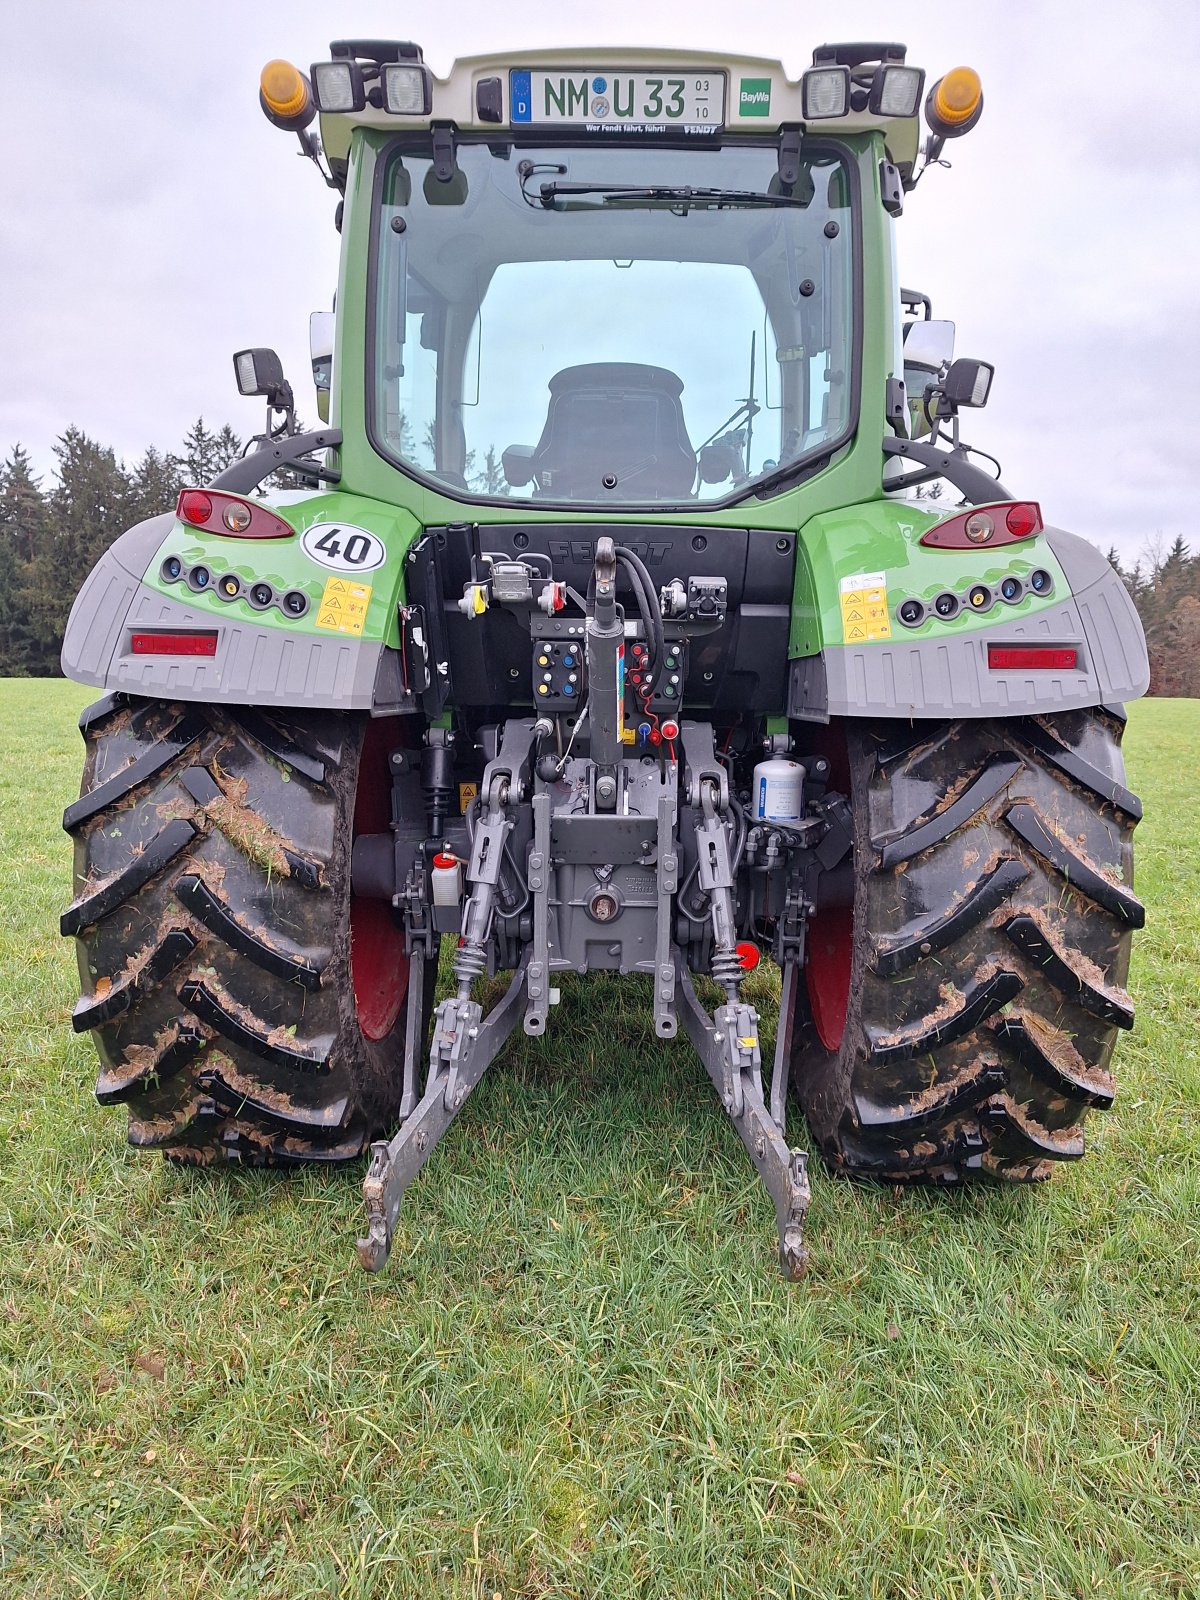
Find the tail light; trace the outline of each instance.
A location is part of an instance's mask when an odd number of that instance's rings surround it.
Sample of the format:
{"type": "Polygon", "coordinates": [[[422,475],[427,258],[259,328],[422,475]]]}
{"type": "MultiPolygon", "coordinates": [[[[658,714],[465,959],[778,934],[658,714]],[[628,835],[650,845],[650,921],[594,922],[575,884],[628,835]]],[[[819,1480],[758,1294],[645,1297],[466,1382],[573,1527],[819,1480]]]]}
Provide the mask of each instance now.
{"type": "Polygon", "coordinates": [[[294,538],[295,530],[281,518],[258,502],[210,489],[183,489],[177,499],[176,514],[180,520],[194,527],[225,537],[256,538],[294,538]]]}
{"type": "Polygon", "coordinates": [[[134,631],[131,635],[130,647],[132,655],[165,655],[189,657],[213,657],[216,653],[218,635],[216,631],[207,630],[197,631],[134,631]]]}
{"type": "Polygon", "coordinates": [[[988,665],[990,670],[1078,670],[1078,651],[1073,647],[1024,646],[1010,646],[988,645],[988,665]]]}
{"type": "Polygon", "coordinates": [[[1033,537],[1044,530],[1039,503],[1015,501],[975,507],[942,521],[923,534],[919,541],[923,546],[946,549],[976,549],[1008,544],[1033,537]]]}

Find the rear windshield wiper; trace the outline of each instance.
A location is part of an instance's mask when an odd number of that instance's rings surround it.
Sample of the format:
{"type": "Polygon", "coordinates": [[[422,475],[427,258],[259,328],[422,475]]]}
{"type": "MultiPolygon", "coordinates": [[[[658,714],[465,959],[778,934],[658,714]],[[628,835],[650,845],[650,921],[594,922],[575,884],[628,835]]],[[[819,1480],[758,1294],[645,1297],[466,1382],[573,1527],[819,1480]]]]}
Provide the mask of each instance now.
{"type": "Polygon", "coordinates": [[[647,185],[619,185],[579,182],[544,182],[535,195],[522,180],[522,194],[528,204],[550,210],[555,209],[557,200],[594,195],[604,204],[616,206],[660,206],[682,214],[691,208],[718,209],[748,207],[808,206],[811,196],[767,193],[758,191],[685,186],[647,185]]]}

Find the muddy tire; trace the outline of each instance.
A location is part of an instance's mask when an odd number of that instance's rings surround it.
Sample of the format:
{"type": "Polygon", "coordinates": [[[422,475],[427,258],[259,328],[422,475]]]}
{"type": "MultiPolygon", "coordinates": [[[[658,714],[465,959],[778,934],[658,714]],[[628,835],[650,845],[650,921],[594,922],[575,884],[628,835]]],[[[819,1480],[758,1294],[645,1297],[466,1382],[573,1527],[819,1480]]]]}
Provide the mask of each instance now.
{"type": "Polygon", "coordinates": [[[856,863],[852,906],[818,913],[810,927],[807,976],[798,1005],[793,1084],[827,1164],[836,1172],[949,1183],[977,1174],[1015,1181],[1044,1179],[1055,1162],[1083,1155],[1085,1114],[1113,1102],[1110,1061],[1119,1031],[1133,1026],[1133,1007],[1125,991],[1132,933],[1145,919],[1132,890],[1131,835],[1142,808],[1124,785],[1119,707],[1039,719],[915,724],[846,723],[844,748],[831,752],[851,795],[856,863]]]}
{"type": "Polygon", "coordinates": [[[398,1100],[409,961],[385,903],[351,899],[349,861],[353,833],[387,829],[387,751],[406,741],[400,724],[325,713],[263,713],[247,708],[185,705],[109,696],[80,718],[86,749],[81,798],[66,811],[63,824],[75,839],[75,891],[61,930],[76,936],[82,992],[72,1018],[76,1031],[91,1031],[101,1060],[96,1099],[128,1106],[130,1142],[195,1165],[229,1158],[254,1164],[351,1160],[393,1120],[398,1100]]]}

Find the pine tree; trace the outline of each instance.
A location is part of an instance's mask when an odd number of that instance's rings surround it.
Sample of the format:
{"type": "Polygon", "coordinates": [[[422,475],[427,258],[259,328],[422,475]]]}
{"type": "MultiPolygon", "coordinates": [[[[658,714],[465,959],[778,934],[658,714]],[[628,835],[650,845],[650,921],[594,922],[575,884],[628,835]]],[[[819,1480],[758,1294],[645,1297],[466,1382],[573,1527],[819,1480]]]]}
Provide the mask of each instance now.
{"type": "Polygon", "coordinates": [[[108,545],[129,525],[130,484],[112,450],[87,437],[80,429],[69,427],[54,447],[58,462],[58,480],[49,496],[50,528],[25,571],[18,598],[28,618],[33,639],[29,671],[38,675],[57,675],[62,634],[74,597],[91,569],[108,545]]]}
{"type": "Polygon", "coordinates": [[[39,480],[34,477],[27,452],[18,444],[0,468],[0,673],[22,675],[36,669],[30,664],[41,657],[22,594],[31,562],[48,537],[49,517],[39,480]]]}
{"type": "Polygon", "coordinates": [[[486,452],[483,468],[470,479],[470,486],[475,492],[493,497],[506,496],[509,488],[503,469],[501,460],[494,445],[490,445],[486,452]]]}
{"type": "Polygon", "coordinates": [[[173,510],[180,490],[184,485],[184,469],[180,458],[170,453],[164,454],[150,446],[130,476],[129,485],[128,512],[131,524],[173,510]]]}
{"type": "Polygon", "coordinates": [[[40,545],[47,526],[47,509],[39,479],[34,477],[29,456],[21,445],[16,444],[0,471],[0,530],[14,541],[23,562],[32,561],[40,545]]]}
{"type": "Polygon", "coordinates": [[[181,457],[185,485],[197,487],[207,485],[241,454],[241,442],[227,424],[217,433],[210,432],[201,416],[185,436],[181,457]]]}

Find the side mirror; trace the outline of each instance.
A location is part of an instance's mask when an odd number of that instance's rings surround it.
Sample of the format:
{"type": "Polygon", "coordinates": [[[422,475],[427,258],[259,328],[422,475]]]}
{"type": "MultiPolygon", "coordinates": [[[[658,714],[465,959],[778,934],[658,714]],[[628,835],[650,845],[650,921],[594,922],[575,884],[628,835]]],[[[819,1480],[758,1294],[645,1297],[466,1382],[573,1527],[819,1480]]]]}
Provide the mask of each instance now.
{"type": "Polygon", "coordinates": [[[521,487],[529,484],[534,476],[533,458],[535,451],[535,446],[511,445],[502,452],[502,469],[506,480],[511,487],[521,487]]]}
{"type": "Polygon", "coordinates": [[[951,320],[928,319],[909,323],[904,330],[903,353],[904,365],[924,368],[937,374],[953,360],[956,325],[951,320]]]}
{"type": "Polygon", "coordinates": [[[315,312],[310,315],[309,337],[310,341],[310,352],[318,415],[322,422],[329,423],[333,352],[336,317],[333,312],[315,312]]]}
{"type": "Polygon", "coordinates": [[[986,405],[995,369],[990,363],[963,357],[952,364],[941,386],[941,391],[948,409],[952,411],[961,407],[980,408],[986,405]]]}
{"type": "Polygon", "coordinates": [[[903,345],[904,381],[908,405],[909,437],[916,439],[929,433],[931,425],[925,404],[927,392],[937,385],[941,375],[953,358],[955,325],[952,321],[926,318],[905,325],[903,345]]]}

